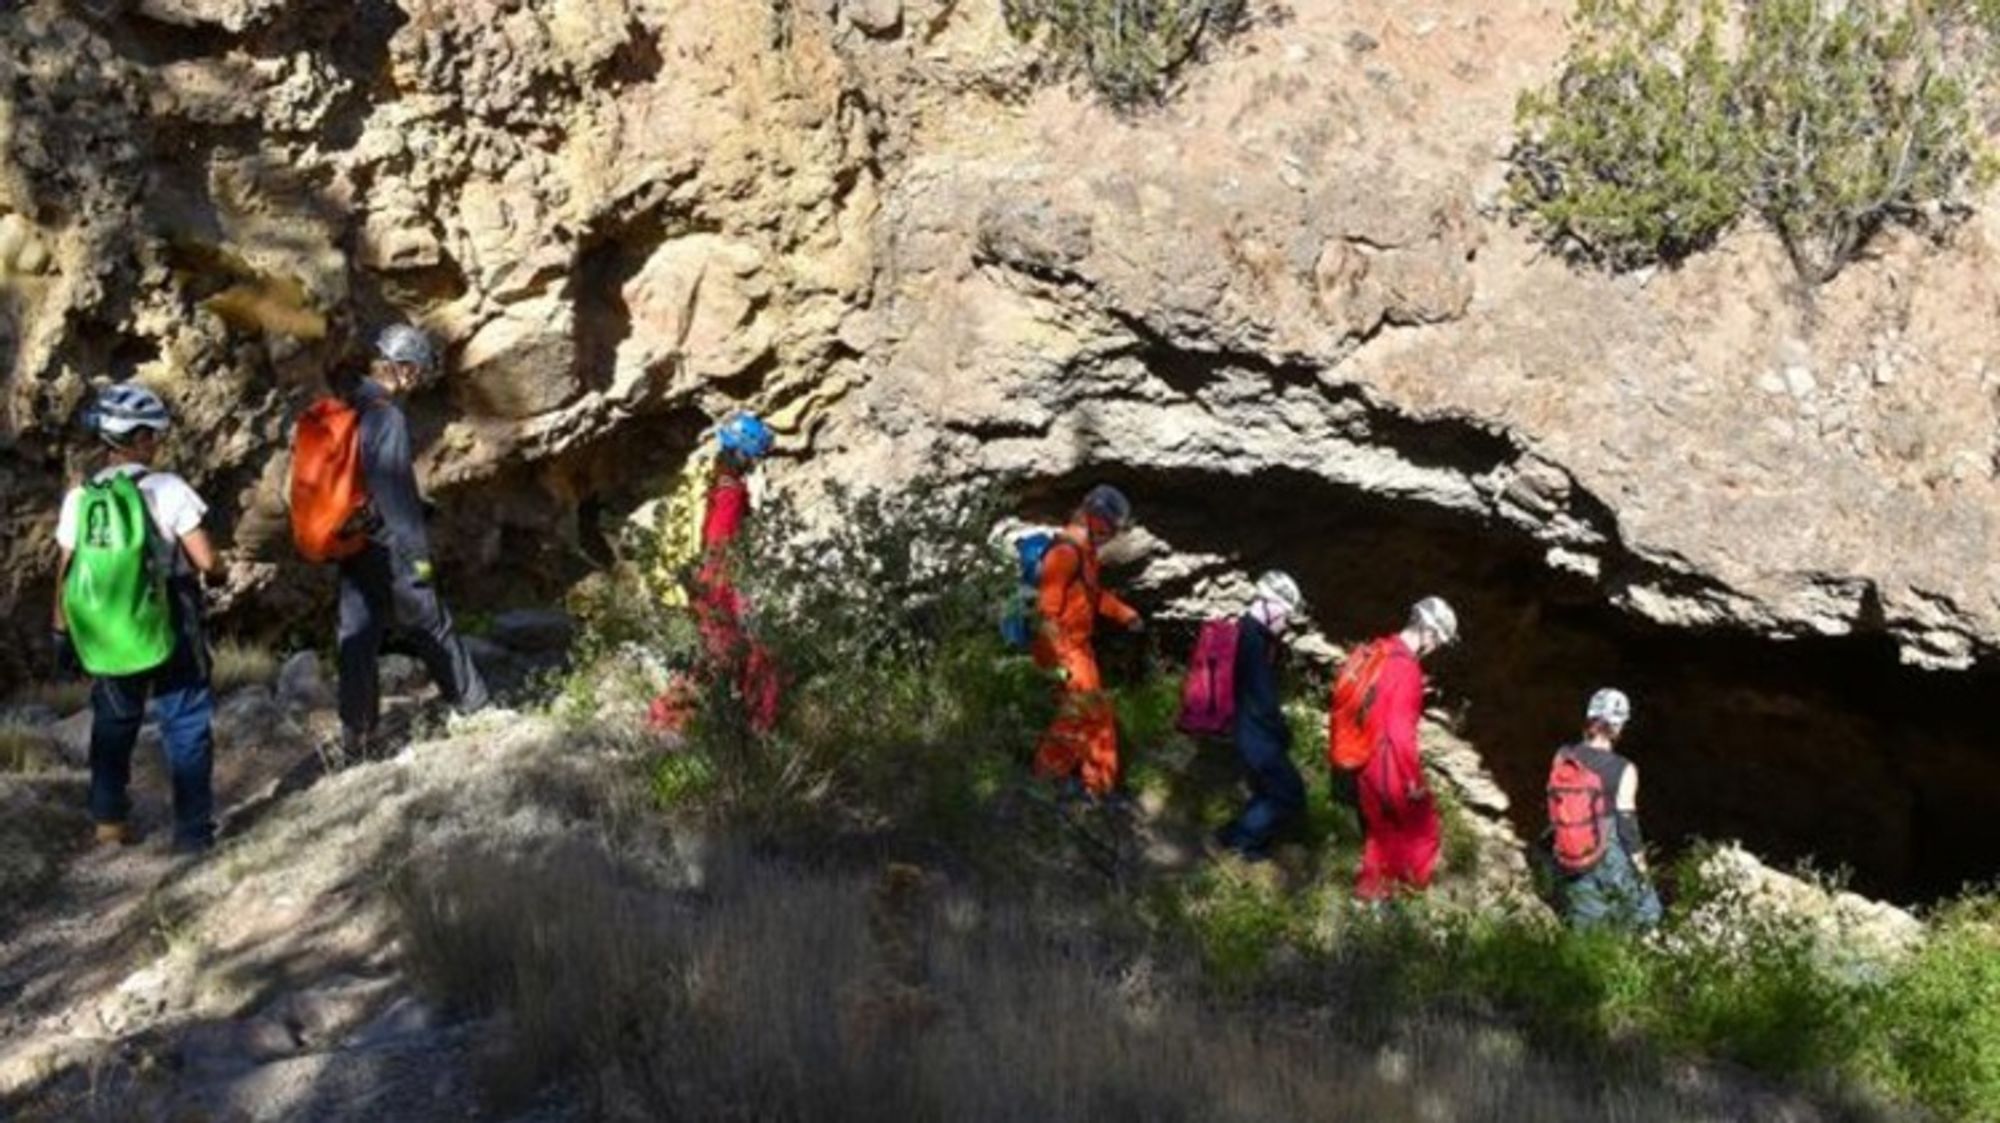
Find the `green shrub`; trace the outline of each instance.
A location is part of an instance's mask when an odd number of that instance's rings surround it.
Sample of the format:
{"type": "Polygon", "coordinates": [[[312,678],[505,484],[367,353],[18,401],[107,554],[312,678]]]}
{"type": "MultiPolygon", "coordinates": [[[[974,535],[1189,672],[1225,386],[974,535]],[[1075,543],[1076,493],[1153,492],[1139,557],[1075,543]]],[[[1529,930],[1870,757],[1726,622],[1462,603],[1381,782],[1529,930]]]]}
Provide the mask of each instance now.
{"type": "Polygon", "coordinates": [[[1576,21],[1578,42],[1555,89],[1524,94],[1517,111],[1524,136],[1514,155],[1513,198],[1543,239],[1578,258],[1620,270],[1680,258],[1708,246],[1737,220],[1749,189],[1749,156],[1730,95],[1731,68],[1722,55],[1712,10],[1691,18],[1680,0],[1581,0],[1576,21]]]}
{"type": "Polygon", "coordinates": [[[758,732],[727,676],[717,676],[704,697],[686,749],[703,763],[668,761],[658,782],[685,791],[688,777],[706,771],[701,786],[713,806],[753,830],[772,832],[809,822],[959,835],[971,825],[973,810],[1009,776],[1019,774],[1052,706],[1047,679],[1024,658],[1003,651],[995,627],[1000,606],[1014,579],[1007,557],[987,539],[1003,508],[994,492],[920,482],[891,493],[832,488],[817,499],[812,519],[795,499],[778,495],[759,510],[732,563],[757,641],[767,647],[785,683],[779,728],[758,732]]]}
{"type": "Polygon", "coordinates": [[[1709,245],[1747,212],[1759,214],[1779,233],[1802,279],[1815,284],[1831,279],[1887,223],[1935,229],[1964,211],[1985,166],[1971,111],[1970,65],[1952,56],[1929,9],[1877,0],[1767,0],[1747,7],[1738,25],[1729,25],[1717,0],[1693,8],[1682,0],[1579,0],[1575,46],[1555,87],[1522,97],[1511,197],[1541,238],[1577,258],[1618,270],[1678,260],[1709,245]]]}
{"type": "Polygon", "coordinates": [[[1246,18],[1247,0],[1002,0],[1008,27],[1023,41],[1041,34],[1046,50],[1061,68],[1083,72],[1112,103],[1127,106],[1164,97],[1178,71],[1209,38],[1228,35],[1240,28],[1246,18]]]}
{"type": "Polygon", "coordinates": [[[1953,905],[1933,921],[1933,935],[1912,961],[1877,993],[1865,1011],[1866,1037],[1861,1052],[1863,1071],[1880,1084],[1955,1118],[2000,1118],[2000,896],[1973,896],[1953,905]]]}

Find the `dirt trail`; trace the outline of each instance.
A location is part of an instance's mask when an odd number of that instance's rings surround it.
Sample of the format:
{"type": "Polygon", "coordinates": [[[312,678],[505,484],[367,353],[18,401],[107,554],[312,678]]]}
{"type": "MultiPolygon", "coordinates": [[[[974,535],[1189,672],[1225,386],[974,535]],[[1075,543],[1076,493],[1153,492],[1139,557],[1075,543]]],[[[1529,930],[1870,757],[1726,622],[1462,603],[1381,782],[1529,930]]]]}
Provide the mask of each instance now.
{"type": "MultiPolygon", "coordinates": [[[[415,758],[438,747],[422,745],[401,757],[329,771],[315,746],[327,743],[337,726],[326,708],[278,702],[266,688],[253,687],[227,698],[218,713],[216,789],[222,836],[216,850],[197,861],[170,854],[165,776],[150,736],[135,761],[134,819],[148,835],[133,847],[84,849],[73,856],[53,888],[0,932],[0,1120],[223,1118],[234,1120],[478,1118],[469,1054],[478,1026],[451,1026],[414,996],[398,969],[394,939],[385,922],[380,875],[398,842],[401,814],[450,782],[437,763],[415,758]]],[[[391,711],[407,728],[419,704],[407,695],[392,700],[391,711]]]]}

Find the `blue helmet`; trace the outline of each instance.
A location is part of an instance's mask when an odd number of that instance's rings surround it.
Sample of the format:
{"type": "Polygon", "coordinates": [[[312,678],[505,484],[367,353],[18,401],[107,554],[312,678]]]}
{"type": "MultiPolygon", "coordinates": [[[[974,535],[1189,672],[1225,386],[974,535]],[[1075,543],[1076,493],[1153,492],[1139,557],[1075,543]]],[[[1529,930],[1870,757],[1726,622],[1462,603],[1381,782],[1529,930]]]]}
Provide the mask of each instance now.
{"type": "Polygon", "coordinates": [[[738,411],[727,418],[719,427],[717,435],[718,443],[723,451],[751,460],[759,459],[771,452],[775,442],[775,435],[766,423],[749,411],[738,411]]]}

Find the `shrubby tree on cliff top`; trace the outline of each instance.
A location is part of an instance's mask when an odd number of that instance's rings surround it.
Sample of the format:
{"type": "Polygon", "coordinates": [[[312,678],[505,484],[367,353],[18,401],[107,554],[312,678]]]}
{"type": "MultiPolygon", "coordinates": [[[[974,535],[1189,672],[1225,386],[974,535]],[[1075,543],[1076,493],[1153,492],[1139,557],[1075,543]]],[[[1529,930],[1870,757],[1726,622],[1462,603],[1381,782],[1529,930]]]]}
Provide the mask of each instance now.
{"type": "Polygon", "coordinates": [[[1248,0],[1001,0],[1009,28],[1022,40],[1045,34],[1048,51],[1063,64],[1086,73],[1094,85],[1115,104],[1127,107],[1163,97],[1177,71],[1192,57],[1206,38],[1232,33],[1245,23],[1248,0]]]}
{"type": "Polygon", "coordinates": [[[1803,280],[1828,281],[1887,223],[1940,232],[1966,211],[1986,165],[1972,118],[1973,86],[1988,64],[1977,52],[1946,48],[1992,22],[1981,0],[1956,0],[1936,5],[1883,0],[1760,0],[1732,19],[1718,0],[1579,0],[1576,42],[1555,87],[1523,96],[1511,192],[1518,211],[1548,241],[1575,258],[1617,270],[1677,260],[1708,246],[1746,212],[1763,216],[1781,236],[1803,280]]]}

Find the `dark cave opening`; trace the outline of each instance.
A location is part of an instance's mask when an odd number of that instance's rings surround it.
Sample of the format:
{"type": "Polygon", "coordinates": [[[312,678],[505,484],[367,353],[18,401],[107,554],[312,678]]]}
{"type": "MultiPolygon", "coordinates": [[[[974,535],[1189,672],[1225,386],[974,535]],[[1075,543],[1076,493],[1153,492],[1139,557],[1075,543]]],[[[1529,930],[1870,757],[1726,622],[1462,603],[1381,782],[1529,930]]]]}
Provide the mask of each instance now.
{"type": "Polygon", "coordinates": [[[1548,755],[1579,730],[1583,705],[1595,687],[1616,684],[1634,696],[1636,713],[1624,747],[1642,770],[1641,810],[1648,837],[1670,854],[1695,838],[1738,839],[1768,860],[1846,870],[1860,892],[1906,903],[1938,899],[2000,870],[2000,818],[1988,808],[2000,784],[2000,744],[1989,706],[2000,693],[2000,667],[1948,674],[1903,666],[1890,639],[1882,633],[1785,640],[1732,631],[1690,631],[1659,626],[1613,607],[1595,582],[1548,567],[1542,546],[1506,524],[1417,502],[1389,500],[1300,473],[1263,473],[1251,478],[1197,471],[1112,468],[1032,485],[1029,505],[1050,516],[1099,478],[1125,487],[1147,529],[1179,551],[1219,554],[1247,572],[1279,566],[1296,574],[1309,595],[1318,626],[1340,643],[1394,631],[1415,598],[1439,592],[1459,608],[1467,641],[1433,663],[1437,700],[1475,744],[1513,802],[1515,825],[1525,839],[1539,835],[1548,755]]]}

